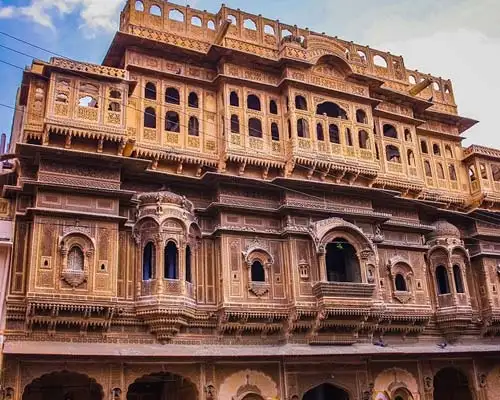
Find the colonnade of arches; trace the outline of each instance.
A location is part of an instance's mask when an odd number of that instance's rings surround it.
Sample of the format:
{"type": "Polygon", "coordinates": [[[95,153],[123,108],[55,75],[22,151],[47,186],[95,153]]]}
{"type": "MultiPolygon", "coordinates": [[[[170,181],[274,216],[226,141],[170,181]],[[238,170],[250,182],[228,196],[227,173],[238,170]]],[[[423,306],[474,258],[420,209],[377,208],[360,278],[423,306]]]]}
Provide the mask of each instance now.
{"type": "MultiPolygon", "coordinates": [[[[103,388],[96,380],[84,374],[68,371],[59,371],[46,374],[34,380],[25,387],[22,396],[22,400],[107,400],[108,396],[104,393],[103,388]]],[[[196,385],[191,381],[183,376],[168,372],[159,372],[140,377],[130,384],[124,393],[121,388],[111,388],[111,400],[193,400],[204,399],[196,385]]],[[[470,380],[464,372],[454,367],[447,367],[440,370],[434,375],[432,383],[432,400],[471,400],[475,398],[470,380]]],[[[292,400],[351,400],[357,398],[346,390],[329,382],[324,382],[306,390],[300,398],[296,395],[292,396],[292,400]]],[[[372,397],[378,400],[415,400],[413,394],[403,385],[399,385],[384,392],[374,393],[372,397]]],[[[248,390],[241,393],[236,393],[233,399],[244,400],[265,400],[257,387],[250,386],[248,390]]],[[[216,391],[209,391],[210,400],[217,400],[216,391]]]]}

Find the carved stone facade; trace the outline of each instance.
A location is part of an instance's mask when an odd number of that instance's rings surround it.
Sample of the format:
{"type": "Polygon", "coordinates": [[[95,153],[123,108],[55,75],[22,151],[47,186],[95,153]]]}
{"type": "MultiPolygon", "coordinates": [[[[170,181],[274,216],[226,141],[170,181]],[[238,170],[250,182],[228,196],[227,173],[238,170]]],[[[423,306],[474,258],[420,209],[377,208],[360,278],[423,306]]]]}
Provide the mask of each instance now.
{"type": "Polygon", "coordinates": [[[16,221],[6,303],[2,395],[10,400],[84,400],[141,400],[165,398],[177,400],[378,400],[497,399],[500,388],[500,249],[497,211],[500,205],[500,151],[477,146],[462,148],[460,134],[477,122],[458,115],[450,81],[407,69],[401,57],[222,6],[217,14],[153,0],[128,0],[120,17],[120,27],[102,66],[61,59],[37,61],[26,71],[17,109],[26,109],[25,118],[16,115],[12,144],[18,167],[3,184],[3,206],[16,221]]]}

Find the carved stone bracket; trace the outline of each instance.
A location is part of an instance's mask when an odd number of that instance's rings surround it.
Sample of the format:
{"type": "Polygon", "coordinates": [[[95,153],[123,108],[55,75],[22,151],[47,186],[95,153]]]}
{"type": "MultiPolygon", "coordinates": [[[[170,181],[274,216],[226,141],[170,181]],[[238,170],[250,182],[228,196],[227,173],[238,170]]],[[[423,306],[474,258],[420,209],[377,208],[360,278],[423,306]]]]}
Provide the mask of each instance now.
{"type": "Polygon", "coordinates": [[[261,282],[250,282],[249,285],[249,291],[256,295],[257,297],[261,297],[268,293],[270,289],[270,285],[269,283],[261,282]]]}
{"type": "Polygon", "coordinates": [[[87,281],[88,277],[87,273],[85,271],[71,270],[63,270],[61,274],[61,278],[68,284],[72,287],[75,288],[79,287],[81,285],[87,281]]]}

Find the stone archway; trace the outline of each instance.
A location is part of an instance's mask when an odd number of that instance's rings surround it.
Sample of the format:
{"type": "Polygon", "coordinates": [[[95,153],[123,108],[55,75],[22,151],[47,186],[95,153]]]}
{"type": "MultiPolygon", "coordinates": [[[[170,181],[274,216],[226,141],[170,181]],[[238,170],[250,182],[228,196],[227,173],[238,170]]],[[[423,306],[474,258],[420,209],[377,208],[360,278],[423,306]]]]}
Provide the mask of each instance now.
{"type": "Polygon", "coordinates": [[[349,400],[349,394],[344,390],[338,387],[328,383],[324,383],[311,389],[304,394],[302,400],[349,400]]]}
{"type": "Polygon", "coordinates": [[[86,375],[68,371],[61,371],[44,375],[34,380],[27,385],[23,393],[22,400],[103,400],[103,388],[94,380],[86,375]]]}
{"type": "Polygon", "coordinates": [[[470,389],[467,376],[461,371],[453,367],[449,367],[440,370],[434,377],[434,389],[433,400],[473,400],[473,396],[470,389]]]}
{"type": "Polygon", "coordinates": [[[262,396],[255,394],[248,394],[241,400],[264,400],[262,396]]]}
{"type": "Polygon", "coordinates": [[[129,386],[127,393],[127,400],[159,400],[163,399],[174,400],[198,400],[198,394],[196,386],[190,381],[182,376],[166,372],[155,373],[139,378],[129,386]]]}

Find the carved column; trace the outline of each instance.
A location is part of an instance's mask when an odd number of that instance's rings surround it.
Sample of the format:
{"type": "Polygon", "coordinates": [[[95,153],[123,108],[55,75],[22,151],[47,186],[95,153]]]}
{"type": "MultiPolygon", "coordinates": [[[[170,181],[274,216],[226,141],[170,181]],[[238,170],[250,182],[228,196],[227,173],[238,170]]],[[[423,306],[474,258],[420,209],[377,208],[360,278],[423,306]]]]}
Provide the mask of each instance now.
{"type": "Polygon", "coordinates": [[[319,275],[319,280],[323,282],[327,282],[326,269],[326,254],[324,250],[318,253],[319,275]]]}
{"type": "Polygon", "coordinates": [[[165,245],[163,235],[159,234],[154,235],[154,240],[156,252],[155,269],[154,281],[156,284],[156,289],[154,294],[159,295],[164,293],[163,283],[164,273],[163,268],[164,270],[164,249],[165,245]]]}

